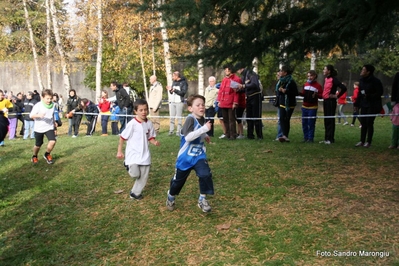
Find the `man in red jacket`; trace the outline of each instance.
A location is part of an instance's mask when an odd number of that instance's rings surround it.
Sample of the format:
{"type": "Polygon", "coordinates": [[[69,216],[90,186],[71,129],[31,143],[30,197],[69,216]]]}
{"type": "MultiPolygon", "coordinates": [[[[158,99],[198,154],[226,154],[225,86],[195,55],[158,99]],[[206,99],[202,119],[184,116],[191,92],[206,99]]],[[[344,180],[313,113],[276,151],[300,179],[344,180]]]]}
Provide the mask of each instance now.
{"type": "Polygon", "coordinates": [[[241,83],[241,79],[234,74],[233,65],[226,65],[223,67],[225,72],[225,76],[222,81],[219,91],[217,100],[219,107],[222,111],[223,120],[226,130],[225,134],[227,139],[234,140],[236,139],[236,125],[235,110],[238,106],[238,95],[236,91],[241,83]]]}

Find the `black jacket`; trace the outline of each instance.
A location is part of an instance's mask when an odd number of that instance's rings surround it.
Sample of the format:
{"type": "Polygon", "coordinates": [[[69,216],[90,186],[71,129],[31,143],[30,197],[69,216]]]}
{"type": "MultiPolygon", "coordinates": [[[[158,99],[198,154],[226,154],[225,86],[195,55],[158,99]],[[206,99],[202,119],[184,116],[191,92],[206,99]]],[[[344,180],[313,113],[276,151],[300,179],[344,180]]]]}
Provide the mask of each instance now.
{"type": "Polygon", "coordinates": [[[245,86],[245,92],[247,97],[256,94],[261,93],[259,79],[258,75],[254,72],[250,70],[245,69],[242,74],[241,78],[242,82],[245,86]]]}
{"type": "Polygon", "coordinates": [[[115,92],[116,96],[116,100],[120,109],[132,107],[132,103],[131,102],[130,97],[124,88],[119,88],[119,86],[115,92]]]}
{"type": "Polygon", "coordinates": [[[71,112],[72,110],[79,111],[80,111],[79,106],[80,102],[80,98],[78,96],[74,95],[73,97],[69,96],[69,97],[66,104],[67,106],[67,113],[71,112]]]}
{"type": "Polygon", "coordinates": [[[17,118],[23,111],[24,105],[22,101],[17,99],[17,100],[12,101],[13,105],[13,109],[12,112],[9,113],[8,118],[17,118]]]}
{"type": "Polygon", "coordinates": [[[24,115],[24,120],[30,121],[34,121],[32,120],[34,119],[30,118],[29,113],[32,111],[33,107],[37,102],[36,100],[32,98],[32,99],[28,100],[30,99],[25,99],[24,104],[24,113],[28,113],[24,115]]]}
{"type": "Polygon", "coordinates": [[[360,78],[359,83],[359,94],[353,106],[360,108],[372,108],[375,114],[376,113],[380,112],[382,108],[382,101],[381,97],[383,94],[383,86],[380,80],[373,75],[368,76],[360,78]]]}
{"type": "Polygon", "coordinates": [[[91,113],[97,113],[97,114],[99,113],[99,109],[98,109],[97,105],[90,101],[89,101],[87,106],[86,107],[85,112],[89,114],[86,114],[86,117],[88,121],[91,121],[94,115],[91,115],[91,113]]]}
{"type": "MultiPolygon", "coordinates": [[[[185,77],[181,77],[180,80],[176,81],[173,81],[172,86],[174,94],[175,93],[181,97],[181,102],[184,102],[184,97],[188,90],[188,85],[186,80],[185,77]]],[[[171,93],[170,90],[169,93],[171,93]]]]}

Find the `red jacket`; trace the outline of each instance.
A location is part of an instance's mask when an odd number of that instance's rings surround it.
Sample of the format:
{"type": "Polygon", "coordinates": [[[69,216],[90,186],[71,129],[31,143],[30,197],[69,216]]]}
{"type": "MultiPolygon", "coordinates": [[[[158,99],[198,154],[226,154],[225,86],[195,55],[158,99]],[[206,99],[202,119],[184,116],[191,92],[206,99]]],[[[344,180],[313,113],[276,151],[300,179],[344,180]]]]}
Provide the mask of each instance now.
{"type": "Polygon", "coordinates": [[[111,111],[110,110],[110,102],[106,100],[108,99],[105,98],[101,98],[99,103],[98,105],[100,109],[100,110],[102,113],[107,112],[111,111]]]}
{"type": "Polygon", "coordinates": [[[241,79],[234,74],[232,74],[228,77],[224,77],[221,84],[218,94],[218,96],[217,100],[220,108],[233,108],[233,104],[238,104],[239,97],[237,92],[236,91],[236,90],[231,88],[231,81],[234,81],[241,84],[241,79]]]}
{"type": "MultiPolygon", "coordinates": [[[[347,99],[346,101],[347,93],[346,91],[345,93],[341,95],[342,96],[338,98],[338,104],[345,105],[343,104],[347,104],[347,99]]],[[[338,95],[338,92],[337,93],[338,95]]]]}

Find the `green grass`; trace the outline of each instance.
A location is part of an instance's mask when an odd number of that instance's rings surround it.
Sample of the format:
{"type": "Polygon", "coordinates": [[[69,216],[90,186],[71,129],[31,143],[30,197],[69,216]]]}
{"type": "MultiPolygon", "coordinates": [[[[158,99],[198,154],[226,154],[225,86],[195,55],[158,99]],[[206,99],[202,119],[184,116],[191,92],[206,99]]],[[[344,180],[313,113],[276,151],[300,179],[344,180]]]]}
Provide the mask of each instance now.
{"type": "MultiPolygon", "coordinates": [[[[354,144],[359,140],[360,128],[336,125],[336,143],[332,145],[300,143],[302,136],[300,120],[292,120],[291,143],[272,142],[276,134],[276,121],[265,120],[264,141],[245,140],[227,141],[215,137],[207,147],[208,158],[213,173],[216,195],[208,197],[213,209],[210,214],[203,214],[196,205],[198,194],[198,183],[194,171],[176,201],[176,210],[170,213],[165,206],[166,194],[180,143],[176,136],[167,136],[167,122],[163,120],[159,147],[151,146],[152,164],[149,181],[144,191],[144,199],[139,202],[130,200],[128,193],[133,183],[116,154],[119,136],[83,138],[73,139],[65,135],[66,127],[60,128],[60,135],[53,153],[54,165],[47,165],[42,157],[44,146],[40,152],[39,164],[34,166],[30,163],[33,141],[6,140],[6,146],[0,149],[0,265],[398,265],[399,221],[398,150],[387,150],[391,136],[391,125],[388,118],[377,118],[374,140],[371,149],[355,148],[354,144]],[[333,257],[333,251],[366,251],[389,252],[389,257],[333,257]],[[317,250],[332,252],[330,257],[316,256],[317,250]]],[[[316,127],[316,140],[322,140],[324,135],[323,122],[319,120],[316,127]]],[[[222,133],[216,122],[216,137],[222,133]]],[[[276,115],[268,112],[264,117],[276,115]]]]}

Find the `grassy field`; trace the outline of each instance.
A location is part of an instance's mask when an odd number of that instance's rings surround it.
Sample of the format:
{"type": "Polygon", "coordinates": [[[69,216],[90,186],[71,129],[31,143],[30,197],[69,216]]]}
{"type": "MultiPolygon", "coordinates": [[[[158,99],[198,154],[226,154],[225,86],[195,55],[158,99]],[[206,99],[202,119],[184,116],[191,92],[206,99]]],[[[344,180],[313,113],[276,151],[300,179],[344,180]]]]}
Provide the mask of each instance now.
{"type": "MultiPolygon", "coordinates": [[[[176,199],[176,210],[170,213],[165,206],[166,194],[180,143],[176,136],[167,136],[168,121],[163,120],[161,133],[157,139],[162,143],[159,147],[152,146],[152,167],[142,202],[130,200],[128,193],[133,183],[122,164],[116,157],[118,136],[99,137],[100,125],[92,138],[79,137],[74,139],[65,134],[67,121],[62,128],[53,155],[55,163],[48,166],[42,157],[45,147],[40,152],[38,166],[30,163],[33,141],[19,139],[5,142],[6,146],[0,149],[0,265],[309,265],[399,265],[398,251],[399,235],[399,199],[398,164],[399,150],[388,150],[391,136],[390,118],[376,118],[375,136],[371,149],[353,147],[359,140],[360,128],[336,125],[336,143],[332,145],[318,144],[324,135],[323,122],[317,121],[316,144],[301,143],[302,133],[300,121],[293,119],[290,137],[291,143],[272,142],[276,134],[276,120],[264,120],[264,141],[244,140],[228,141],[215,137],[207,147],[208,159],[213,172],[216,195],[208,197],[213,212],[204,215],[196,205],[198,194],[198,182],[193,172],[182,192],[176,199]]],[[[220,126],[216,125],[216,137],[221,134],[220,126]]],[[[273,117],[276,113],[267,113],[264,117],[273,117]]],[[[81,136],[86,126],[81,127],[81,136]]]]}

